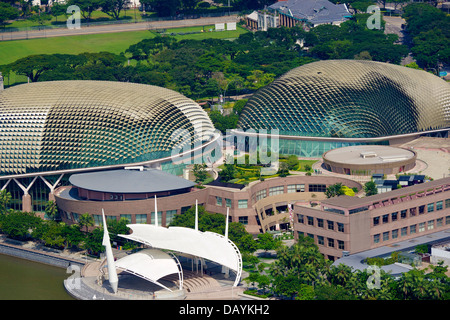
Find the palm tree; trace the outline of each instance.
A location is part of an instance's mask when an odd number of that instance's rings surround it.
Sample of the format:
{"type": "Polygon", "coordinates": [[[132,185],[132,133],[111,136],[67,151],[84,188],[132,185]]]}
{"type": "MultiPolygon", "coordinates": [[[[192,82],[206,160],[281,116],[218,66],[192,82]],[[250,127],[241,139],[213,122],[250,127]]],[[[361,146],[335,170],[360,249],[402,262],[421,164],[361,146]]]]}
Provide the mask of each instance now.
{"type": "Polygon", "coordinates": [[[93,226],[94,224],[94,220],[92,216],[88,213],[83,213],[79,218],[79,223],[80,227],[86,226],[86,234],[88,231],[88,227],[93,226]]]}

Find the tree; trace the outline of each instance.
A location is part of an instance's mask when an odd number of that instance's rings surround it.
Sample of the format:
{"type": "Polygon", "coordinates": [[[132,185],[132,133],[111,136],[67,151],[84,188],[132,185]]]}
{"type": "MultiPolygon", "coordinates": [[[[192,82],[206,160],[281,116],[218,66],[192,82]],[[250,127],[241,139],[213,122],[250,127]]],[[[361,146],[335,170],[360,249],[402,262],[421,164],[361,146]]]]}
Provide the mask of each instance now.
{"type": "Polygon", "coordinates": [[[92,232],[88,234],[84,243],[83,244],[83,248],[92,254],[97,255],[104,250],[103,241],[103,230],[99,228],[95,228],[92,232]]]}
{"type": "Polygon", "coordinates": [[[51,7],[51,11],[50,14],[55,17],[57,23],[58,16],[64,15],[67,16],[67,11],[68,5],[59,3],[60,2],[53,2],[51,7]]]}
{"type": "Polygon", "coordinates": [[[43,73],[54,68],[58,65],[58,61],[57,57],[53,55],[44,54],[32,55],[19,59],[12,63],[7,66],[17,74],[23,75],[28,77],[32,82],[36,82],[43,73]]]}
{"type": "Polygon", "coordinates": [[[327,187],[325,194],[327,198],[329,198],[339,196],[345,194],[345,192],[343,188],[342,183],[337,183],[327,187]]]}
{"type": "Polygon", "coordinates": [[[294,170],[298,167],[299,161],[298,157],[295,155],[289,155],[289,156],[287,160],[288,168],[290,170],[294,170]]]}
{"type": "Polygon", "coordinates": [[[7,21],[15,19],[19,16],[19,11],[10,4],[4,2],[0,2],[0,25],[2,25],[4,26],[7,21]]]}
{"type": "Polygon", "coordinates": [[[68,6],[75,5],[79,7],[80,8],[80,12],[84,19],[90,20],[93,11],[97,10],[100,6],[101,2],[101,0],[68,0],[67,4],[68,6]]]}
{"type": "Polygon", "coordinates": [[[145,0],[141,2],[144,4],[149,5],[150,5],[155,12],[161,17],[170,17],[175,15],[181,8],[182,4],[181,0],[145,0]]]}
{"type": "Polygon", "coordinates": [[[51,17],[52,16],[48,14],[43,12],[39,12],[38,14],[35,14],[28,19],[30,20],[37,23],[41,26],[52,19],[51,17]]]}
{"type": "Polygon", "coordinates": [[[263,234],[258,234],[257,238],[258,248],[264,250],[266,254],[270,250],[274,250],[278,249],[281,245],[281,240],[277,239],[274,238],[272,234],[268,233],[261,233],[263,234]]]}
{"type": "Polygon", "coordinates": [[[369,196],[377,194],[378,192],[375,182],[371,181],[369,181],[365,183],[364,187],[364,191],[367,197],[368,196],[369,196]]]}
{"type": "Polygon", "coordinates": [[[193,169],[193,173],[195,177],[195,182],[201,185],[206,179],[208,175],[207,171],[206,170],[207,166],[204,162],[203,164],[194,164],[193,169]]]}
{"type": "Polygon", "coordinates": [[[107,14],[113,18],[117,20],[119,20],[120,16],[120,12],[128,5],[130,1],[128,0],[100,0],[99,5],[101,9],[101,11],[107,14]]]}
{"type": "Polygon", "coordinates": [[[11,211],[6,214],[0,216],[0,229],[9,237],[13,239],[21,240],[25,240],[29,239],[32,232],[39,224],[42,220],[38,217],[32,212],[11,211]]]}
{"type": "Polygon", "coordinates": [[[289,173],[289,167],[287,163],[283,161],[281,161],[280,160],[279,165],[278,173],[280,177],[286,177],[289,173]]]}
{"type": "Polygon", "coordinates": [[[94,218],[89,213],[85,213],[80,216],[79,217],[79,224],[81,228],[84,227],[86,227],[86,233],[88,232],[88,228],[92,226],[94,226],[94,218]]]}
{"type": "Polygon", "coordinates": [[[0,191],[0,214],[6,214],[7,212],[7,208],[12,198],[10,192],[5,189],[4,189],[0,191]]]}
{"type": "Polygon", "coordinates": [[[223,169],[218,173],[221,180],[227,182],[235,178],[236,172],[236,168],[234,164],[235,163],[225,163],[224,165],[224,169],[223,169]]]}
{"type": "Polygon", "coordinates": [[[55,219],[58,213],[58,209],[56,203],[57,202],[50,200],[52,201],[48,201],[45,207],[45,212],[46,216],[52,220],[56,220],[55,219]]]}

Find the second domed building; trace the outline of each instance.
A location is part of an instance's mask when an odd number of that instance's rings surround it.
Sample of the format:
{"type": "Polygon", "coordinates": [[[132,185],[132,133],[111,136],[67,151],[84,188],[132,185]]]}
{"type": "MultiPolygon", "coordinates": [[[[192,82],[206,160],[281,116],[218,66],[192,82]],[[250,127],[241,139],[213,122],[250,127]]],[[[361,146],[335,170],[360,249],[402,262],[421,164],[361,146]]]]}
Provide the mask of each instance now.
{"type": "Polygon", "coordinates": [[[293,69],[259,91],[250,98],[241,115],[238,125],[239,130],[278,130],[280,137],[280,153],[311,157],[320,157],[324,152],[337,147],[359,144],[387,144],[395,138],[403,138],[407,135],[416,136],[420,134],[441,131],[447,131],[450,126],[450,84],[430,73],[401,66],[378,62],[355,60],[329,60],[315,62],[293,69]]]}

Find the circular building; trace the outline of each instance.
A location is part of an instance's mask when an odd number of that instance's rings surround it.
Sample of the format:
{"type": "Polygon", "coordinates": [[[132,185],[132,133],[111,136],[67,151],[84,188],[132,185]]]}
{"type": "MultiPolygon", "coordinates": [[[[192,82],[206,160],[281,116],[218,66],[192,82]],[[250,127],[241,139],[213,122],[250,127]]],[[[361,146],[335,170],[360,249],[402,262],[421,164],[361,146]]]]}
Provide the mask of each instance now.
{"type": "Polygon", "coordinates": [[[361,144],[388,144],[394,139],[413,137],[426,133],[443,132],[446,136],[450,125],[450,85],[443,80],[427,72],[396,65],[378,62],[355,60],[328,60],[310,63],[291,70],[267,86],[261,89],[249,99],[238,122],[238,128],[243,131],[277,130],[280,136],[279,152],[285,154],[295,154],[305,157],[320,157],[324,152],[337,147],[361,144]]]}
{"type": "Polygon", "coordinates": [[[194,101],[175,91],[155,86],[133,83],[102,81],[71,81],[31,82],[0,90],[0,188],[8,190],[12,194],[11,208],[18,210],[44,212],[46,202],[54,199],[54,191],[58,186],[68,184],[68,175],[75,173],[123,168],[133,166],[142,166],[156,168],[177,175],[182,175],[186,166],[198,157],[216,158],[218,136],[206,112],[194,101]]]}
{"type": "Polygon", "coordinates": [[[334,149],[324,153],[323,158],[323,164],[326,169],[333,172],[342,174],[353,175],[391,174],[395,174],[411,170],[415,165],[417,156],[414,151],[401,148],[375,145],[363,145],[359,146],[352,146],[334,149]]]}
{"type": "Polygon", "coordinates": [[[214,135],[214,127],[205,111],[194,101],[174,91],[156,86],[131,83],[100,81],[54,81],[19,85],[0,92],[0,151],[2,155],[0,175],[52,171],[140,163],[171,156],[172,149],[180,147],[178,133],[189,133],[189,139],[185,139],[188,146],[201,145],[211,140],[214,135]]]}

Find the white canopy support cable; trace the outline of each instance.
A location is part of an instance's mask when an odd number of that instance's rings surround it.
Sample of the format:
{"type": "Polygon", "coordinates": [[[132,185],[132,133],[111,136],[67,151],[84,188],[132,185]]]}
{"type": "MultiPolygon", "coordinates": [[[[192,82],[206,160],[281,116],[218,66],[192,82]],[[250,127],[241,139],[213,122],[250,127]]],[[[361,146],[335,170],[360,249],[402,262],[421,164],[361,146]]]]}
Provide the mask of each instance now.
{"type": "Polygon", "coordinates": [[[171,255],[177,264],[177,266],[179,271],[178,273],[180,282],[179,289],[182,290],[183,288],[184,277],[183,273],[182,266],[175,254],[169,251],[168,253],[171,255]]]}
{"type": "Polygon", "coordinates": [[[198,200],[196,199],[195,215],[195,230],[198,231],[198,200]]]}
{"type": "Polygon", "coordinates": [[[157,228],[158,226],[158,218],[157,203],[157,199],[156,194],[154,198],[155,204],[155,223],[154,223],[157,228]]]}

